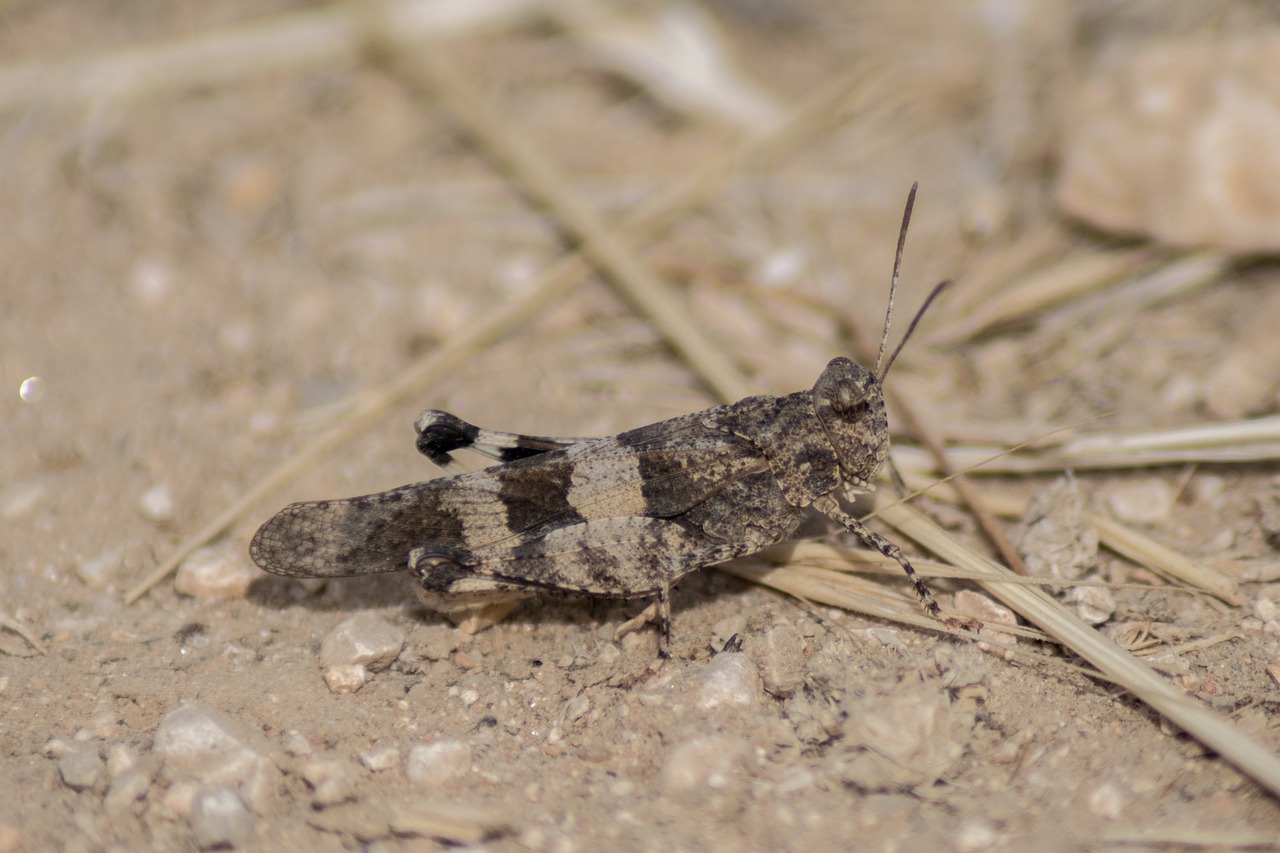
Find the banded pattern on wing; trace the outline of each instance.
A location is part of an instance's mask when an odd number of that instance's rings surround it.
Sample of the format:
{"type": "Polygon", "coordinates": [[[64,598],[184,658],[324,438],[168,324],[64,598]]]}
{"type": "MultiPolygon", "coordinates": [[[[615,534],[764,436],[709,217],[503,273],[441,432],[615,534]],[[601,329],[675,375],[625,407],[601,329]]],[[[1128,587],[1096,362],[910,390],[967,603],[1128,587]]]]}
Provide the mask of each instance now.
{"type": "Polygon", "coordinates": [[[670,588],[681,576],[696,569],[756,552],[791,535],[805,511],[790,505],[767,470],[733,480],[702,503],[673,518],[634,516],[594,518],[549,530],[545,535],[512,546],[507,543],[463,551],[430,550],[423,554],[419,579],[428,592],[447,594],[489,589],[536,588],[587,595],[625,598],[651,595],[670,588]]]}
{"type": "Polygon", "coordinates": [[[293,576],[334,576],[404,570],[413,548],[470,553],[537,543],[554,531],[577,526],[589,519],[680,516],[741,478],[763,470],[766,465],[754,445],[717,427],[714,409],[584,443],[464,474],[404,486],[387,492],[342,500],[296,503],[285,508],[259,530],[249,549],[255,562],[269,572],[293,576]]]}

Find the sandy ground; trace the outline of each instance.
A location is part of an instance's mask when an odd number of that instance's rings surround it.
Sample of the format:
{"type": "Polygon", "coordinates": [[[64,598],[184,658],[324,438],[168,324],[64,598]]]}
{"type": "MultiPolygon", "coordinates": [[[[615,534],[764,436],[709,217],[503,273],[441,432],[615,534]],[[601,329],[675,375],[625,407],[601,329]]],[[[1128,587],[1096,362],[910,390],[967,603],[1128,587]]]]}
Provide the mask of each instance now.
{"type": "MultiPolygon", "coordinates": [[[[344,404],[523,294],[565,250],[559,231],[462,137],[447,112],[372,65],[356,58],[128,98],[8,100],[0,138],[0,609],[48,653],[6,629],[0,638],[0,850],[193,849],[200,771],[159,749],[157,734],[185,706],[216,720],[252,764],[226,782],[248,806],[230,832],[243,849],[430,849],[447,840],[506,850],[884,849],[1096,849],[1151,833],[1223,847],[1280,836],[1277,800],[1123,692],[1070,667],[1004,660],[972,643],[785,598],[712,570],[691,575],[676,592],[674,657],[656,666],[654,629],[614,638],[642,602],[530,601],[503,623],[471,636],[418,605],[403,575],[314,583],[260,576],[231,598],[180,596],[168,580],[131,606],[123,595],[186,538],[342,414],[344,404]],[[334,694],[321,677],[320,641],[354,614],[373,614],[404,633],[404,650],[356,693],[334,694]]],[[[852,71],[889,82],[853,118],[809,136],[779,163],[735,174],[702,213],[688,215],[644,256],[681,291],[691,317],[770,394],[809,388],[828,358],[849,351],[847,320],[878,330],[901,204],[913,179],[922,187],[905,259],[901,305],[915,306],[936,280],[964,277],[1034,226],[1054,227],[1068,251],[1096,251],[1107,239],[1065,223],[1050,202],[1055,88],[1098,48],[1192,27],[1249,28],[1261,13],[1245,4],[1169,4],[1045,6],[1010,36],[963,3],[904,5],[894,14],[843,3],[723,3],[710,9],[750,79],[783,108],[852,71]]],[[[605,281],[593,280],[427,387],[256,505],[213,544],[223,564],[248,569],[247,542],[258,525],[287,501],[364,494],[436,475],[412,445],[416,412],[439,407],[495,429],[554,435],[602,435],[712,405],[716,399],[605,281]]],[[[947,435],[1008,436],[1010,424],[1050,429],[1107,414],[1106,428],[1151,429],[1206,420],[1200,389],[1262,311],[1278,312],[1273,265],[1239,268],[1212,289],[1050,338],[1022,326],[949,347],[929,345],[929,318],[891,377],[947,435]]],[[[678,110],[595,62],[583,42],[546,23],[453,38],[451,61],[572,177],[573,187],[610,221],[724,156],[744,131],[701,110],[678,110]]],[[[1146,586],[1117,588],[1114,625],[1146,625],[1165,644],[1212,638],[1206,647],[1167,656],[1162,667],[1179,687],[1276,751],[1280,638],[1270,631],[1280,583],[1247,583],[1243,607],[1146,586]]],[[[1080,472],[1079,489],[1092,507],[1158,480],[1178,498],[1144,530],[1174,549],[1229,571],[1275,565],[1264,509],[1275,502],[1273,464],[1080,472]]],[[[239,3],[89,4],[6,2],[0,9],[3,63],[84,59],[210,33],[304,7],[239,3]]],[[[1104,551],[1101,578],[1146,585],[1155,579],[1104,551]]],[[[940,505],[931,511],[982,549],[968,518],[940,505]]],[[[996,479],[994,488],[1029,496],[1053,480],[996,479]]],[[[960,586],[933,584],[946,605],[960,586]]]]}

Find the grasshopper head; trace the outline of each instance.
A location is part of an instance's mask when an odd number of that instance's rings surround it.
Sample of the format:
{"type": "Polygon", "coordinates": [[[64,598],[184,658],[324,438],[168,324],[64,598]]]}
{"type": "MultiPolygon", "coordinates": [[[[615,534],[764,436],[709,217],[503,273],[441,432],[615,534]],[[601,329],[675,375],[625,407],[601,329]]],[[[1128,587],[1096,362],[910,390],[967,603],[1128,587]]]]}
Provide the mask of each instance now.
{"type": "Polygon", "coordinates": [[[816,412],[828,438],[837,455],[846,485],[851,491],[862,492],[870,490],[872,482],[886,458],[889,450],[888,424],[880,379],[869,370],[847,358],[838,357],[830,361],[813,388],[812,395],[816,412]]]}

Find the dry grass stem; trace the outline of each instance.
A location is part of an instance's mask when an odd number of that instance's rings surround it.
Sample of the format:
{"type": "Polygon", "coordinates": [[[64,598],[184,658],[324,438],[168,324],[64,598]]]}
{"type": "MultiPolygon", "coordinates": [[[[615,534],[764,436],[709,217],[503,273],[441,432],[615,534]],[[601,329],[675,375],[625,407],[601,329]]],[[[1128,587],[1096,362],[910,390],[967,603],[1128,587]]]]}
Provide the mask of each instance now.
{"type": "MultiPolygon", "coordinates": [[[[51,63],[35,63],[0,69],[0,110],[62,102],[109,100],[124,101],[173,94],[193,89],[225,85],[274,73],[332,66],[356,62],[365,43],[367,12],[357,4],[338,4],[195,38],[169,41],[102,56],[51,63]]],[[[426,3],[415,0],[396,0],[384,3],[381,12],[404,38],[447,38],[531,19],[547,6],[549,0],[474,0],[426,3]]]]}
{"type": "Polygon", "coordinates": [[[1077,252],[1059,260],[1047,269],[1028,274],[978,306],[974,312],[947,325],[934,326],[929,336],[930,342],[937,344],[953,344],[970,339],[998,327],[1025,321],[1048,308],[1098,290],[1122,278],[1132,276],[1154,264],[1158,256],[1149,249],[1137,250],[1113,250],[1086,254],[1077,252]]]}
{"type": "MultiPolygon", "coordinates": [[[[1121,468],[1148,467],[1194,463],[1265,462],[1280,459],[1280,415],[1253,419],[1180,427],[1136,433],[1097,433],[1077,435],[1051,446],[1031,446],[1011,451],[995,445],[950,446],[948,452],[952,461],[973,476],[1121,468]]],[[[930,472],[936,470],[927,452],[918,448],[900,446],[895,448],[895,462],[903,472],[930,472]]]]}

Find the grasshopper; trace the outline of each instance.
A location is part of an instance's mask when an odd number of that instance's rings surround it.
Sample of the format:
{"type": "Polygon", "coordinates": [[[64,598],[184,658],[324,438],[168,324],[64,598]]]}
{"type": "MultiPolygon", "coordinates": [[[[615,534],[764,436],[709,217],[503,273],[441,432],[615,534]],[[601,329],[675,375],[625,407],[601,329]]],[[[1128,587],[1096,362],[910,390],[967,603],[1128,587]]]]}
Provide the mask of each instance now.
{"type": "Polygon", "coordinates": [[[420,595],[434,609],[450,612],[526,597],[544,591],[608,598],[657,597],[663,631],[661,653],[670,648],[670,589],[682,576],[694,570],[760,551],[791,536],[812,506],[903,567],[928,614],[951,625],[901,549],[846,512],[839,500],[870,492],[890,449],[882,386],[887,372],[941,284],[918,313],[899,346],[886,361],[886,346],[904,243],[915,195],[913,186],[904,214],[875,371],[840,356],[830,361],[811,390],[782,397],[760,395],[601,438],[567,438],[513,434],[483,429],[444,411],[427,410],[415,422],[418,450],[451,475],[370,495],[290,504],[264,524],[252,539],[250,555],[267,572],[294,577],[329,577],[409,570],[421,586],[420,595]],[[495,459],[495,465],[463,474],[451,454],[465,448],[495,459]]]}

